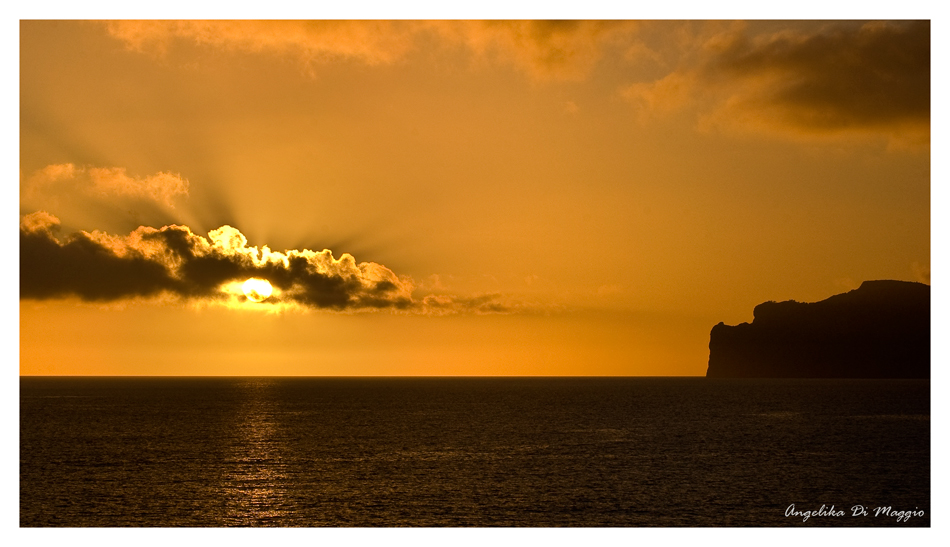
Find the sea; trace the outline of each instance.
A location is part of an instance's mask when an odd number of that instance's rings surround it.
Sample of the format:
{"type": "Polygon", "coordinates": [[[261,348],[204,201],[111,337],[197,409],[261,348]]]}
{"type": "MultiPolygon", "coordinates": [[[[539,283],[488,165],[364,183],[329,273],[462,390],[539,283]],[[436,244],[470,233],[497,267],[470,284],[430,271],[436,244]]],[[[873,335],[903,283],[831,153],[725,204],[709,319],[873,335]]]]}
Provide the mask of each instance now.
{"type": "Polygon", "coordinates": [[[929,527],[931,515],[930,380],[730,379],[642,377],[390,377],[384,378],[292,377],[20,377],[19,524],[28,527],[929,527]]]}

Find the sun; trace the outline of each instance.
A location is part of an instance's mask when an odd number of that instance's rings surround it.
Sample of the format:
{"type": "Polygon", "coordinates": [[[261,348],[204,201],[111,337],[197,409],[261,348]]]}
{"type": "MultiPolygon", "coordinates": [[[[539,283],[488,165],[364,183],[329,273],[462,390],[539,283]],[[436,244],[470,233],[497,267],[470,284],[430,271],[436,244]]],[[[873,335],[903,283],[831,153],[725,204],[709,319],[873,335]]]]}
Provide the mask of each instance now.
{"type": "Polygon", "coordinates": [[[272,295],[273,290],[271,285],[267,280],[255,278],[250,278],[242,284],[242,289],[247,298],[254,302],[262,302],[272,295]]]}

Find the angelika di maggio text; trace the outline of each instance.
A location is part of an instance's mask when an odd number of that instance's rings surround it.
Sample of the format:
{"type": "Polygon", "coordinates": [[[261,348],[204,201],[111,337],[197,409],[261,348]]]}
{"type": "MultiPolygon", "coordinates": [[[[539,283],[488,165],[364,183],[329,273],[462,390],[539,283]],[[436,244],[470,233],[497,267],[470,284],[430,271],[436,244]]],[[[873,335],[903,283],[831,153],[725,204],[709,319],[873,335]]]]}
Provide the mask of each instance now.
{"type": "Polygon", "coordinates": [[[920,517],[924,516],[925,512],[917,508],[913,510],[896,510],[889,506],[871,509],[861,505],[855,505],[851,507],[850,514],[842,509],[836,509],[833,504],[829,509],[823,504],[818,510],[810,511],[797,510],[794,503],[788,506],[785,512],[785,517],[801,517],[803,522],[807,522],[810,517],[841,517],[848,516],[855,517],[880,516],[896,518],[898,522],[906,522],[912,517],[920,517]]]}

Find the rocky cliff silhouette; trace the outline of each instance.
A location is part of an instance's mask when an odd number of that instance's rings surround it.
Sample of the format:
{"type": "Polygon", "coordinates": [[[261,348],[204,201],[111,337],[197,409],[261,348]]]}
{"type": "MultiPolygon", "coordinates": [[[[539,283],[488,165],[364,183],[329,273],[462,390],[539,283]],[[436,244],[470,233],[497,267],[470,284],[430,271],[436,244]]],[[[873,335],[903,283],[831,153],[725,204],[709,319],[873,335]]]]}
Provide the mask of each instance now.
{"type": "Polygon", "coordinates": [[[930,285],[911,282],[881,280],[864,282],[858,289],[814,303],[784,302],[767,302],[754,307],[754,322],[730,326],[720,323],[712,328],[709,345],[710,351],[707,377],[842,378],[930,378],[930,285]]]}

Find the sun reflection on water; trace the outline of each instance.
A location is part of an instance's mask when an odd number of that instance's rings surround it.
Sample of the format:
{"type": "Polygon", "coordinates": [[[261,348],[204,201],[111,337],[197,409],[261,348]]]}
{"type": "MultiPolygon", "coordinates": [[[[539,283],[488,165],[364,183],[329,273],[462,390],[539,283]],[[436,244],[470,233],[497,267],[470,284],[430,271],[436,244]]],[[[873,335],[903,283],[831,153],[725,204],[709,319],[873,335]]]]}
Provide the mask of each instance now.
{"type": "Polygon", "coordinates": [[[278,401],[273,398],[274,379],[249,379],[240,386],[238,396],[242,397],[234,424],[233,441],[225,466],[222,488],[226,504],[225,524],[233,526],[257,526],[278,525],[292,517],[293,509],[287,494],[288,476],[286,463],[283,458],[281,441],[276,418],[278,401]]]}

